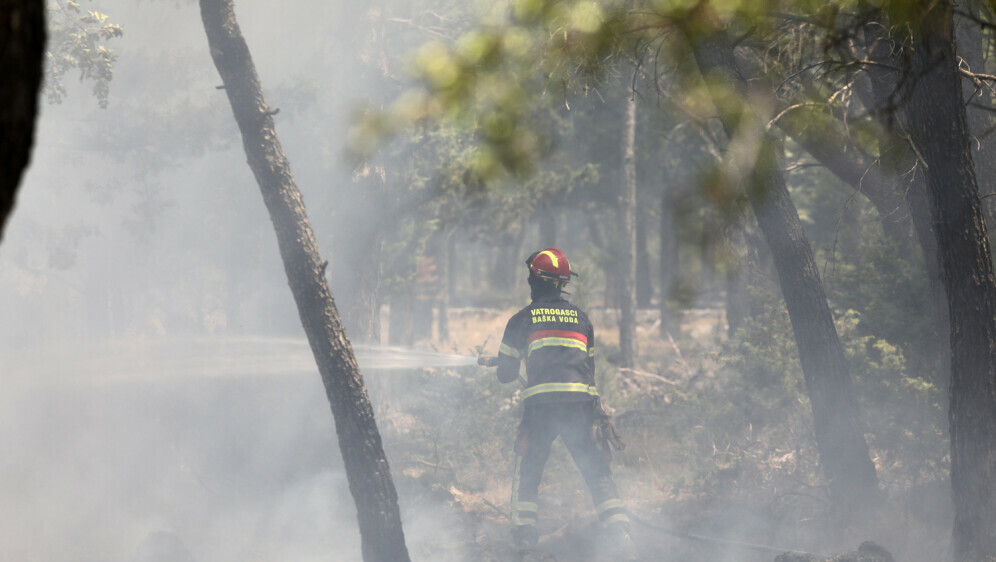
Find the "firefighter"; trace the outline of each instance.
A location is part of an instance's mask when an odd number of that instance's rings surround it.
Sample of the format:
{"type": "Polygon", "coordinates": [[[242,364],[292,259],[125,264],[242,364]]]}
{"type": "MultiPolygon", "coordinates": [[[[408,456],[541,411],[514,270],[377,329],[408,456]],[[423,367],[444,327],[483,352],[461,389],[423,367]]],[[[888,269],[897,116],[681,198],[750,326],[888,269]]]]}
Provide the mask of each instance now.
{"type": "Polygon", "coordinates": [[[519,379],[520,361],[526,362],[523,418],[519,427],[515,447],[516,457],[512,488],[512,510],[513,538],[517,548],[526,549],[537,543],[538,487],[553,441],[559,434],[579,468],[591,493],[597,514],[604,527],[612,557],[635,561],[635,550],[629,537],[629,520],[612,477],[609,462],[611,458],[610,443],[618,448],[623,446],[609,417],[601,405],[594,378],[594,329],[585,313],[565,300],[563,290],[574,274],[566,256],[554,247],[533,253],[526,261],[532,302],[512,317],[506,326],[497,359],[497,376],[500,382],[509,383],[519,379]]]}

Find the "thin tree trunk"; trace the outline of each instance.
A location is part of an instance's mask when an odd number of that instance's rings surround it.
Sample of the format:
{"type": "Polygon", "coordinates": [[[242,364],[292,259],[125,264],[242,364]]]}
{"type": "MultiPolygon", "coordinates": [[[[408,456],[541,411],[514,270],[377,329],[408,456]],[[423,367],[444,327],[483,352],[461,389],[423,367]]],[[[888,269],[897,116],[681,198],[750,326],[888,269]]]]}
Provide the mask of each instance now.
{"type": "Polygon", "coordinates": [[[538,220],[540,237],[540,246],[544,248],[557,246],[558,217],[556,213],[552,210],[549,204],[544,204],[536,214],[538,220]]]}
{"type": "Polygon", "coordinates": [[[438,338],[442,343],[450,339],[448,312],[451,287],[450,282],[452,277],[450,272],[451,264],[450,260],[453,231],[453,227],[445,227],[440,235],[440,240],[437,247],[438,265],[437,275],[441,286],[438,301],[438,338]]]}
{"type": "Polygon", "coordinates": [[[347,306],[348,316],[346,324],[349,326],[352,339],[360,343],[381,343],[380,311],[381,301],[381,256],[384,233],[382,228],[378,227],[364,240],[365,246],[360,257],[353,259],[353,299],[347,306]]]}
{"type": "MultiPolygon", "coordinates": [[[[745,185],[748,200],[771,250],[791,322],[813,412],[813,423],[821,467],[828,481],[832,499],[843,520],[877,497],[877,476],[859,420],[858,409],[843,352],[812,251],[806,239],[783,177],[774,141],[754,119],[744,105],[726,100],[716,92],[713,97],[728,135],[733,138],[741,126],[757,126],[760,144],[756,158],[745,185]]],[[[744,95],[748,94],[747,82],[736,65],[731,40],[725,31],[707,20],[698,23],[715,29],[707,36],[691,36],[696,61],[711,86],[732,88],[744,95]]]]}
{"type": "Polygon", "coordinates": [[[638,309],[645,309],[650,307],[653,294],[653,287],[651,279],[651,272],[647,236],[647,221],[649,220],[645,211],[637,212],[636,253],[636,297],[638,309]]]}
{"type": "Polygon", "coordinates": [[[522,264],[527,256],[521,257],[522,249],[529,226],[525,219],[514,233],[505,232],[497,238],[498,246],[492,269],[492,281],[496,290],[501,291],[508,291],[514,286],[516,279],[520,272],[519,267],[510,267],[510,264],[522,264]]]}
{"type": "Polygon", "coordinates": [[[0,239],[2,239],[5,224],[14,206],[17,191],[24,171],[29,164],[34,138],[38,94],[41,85],[46,36],[45,19],[45,3],[40,0],[0,0],[0,89],[0,239]]]}
{"type": "Polygon", "coordinates": [[[908,106],[904,111],[926,180],[930,212],[934,223],[950,314],[952,371],[950,393],[951,475],[955,508],[953,539],[956,562],[980,562],[996,556],[996,488],[996,326],[996,283],[969,141],[969,133],[955,51],[951,1],[919,1],[921,20],[910,23],[915,35],[908,53],[909,71],[901,99],[908,99],[908,106]]]}
{"type": "Polygon", "coordinates": [[[672,292],[674,283],[678,276],[679,267],[678,244],[679,229],[674,214],[675,198],[673,194],[674,186],[666,183],[661,194],[660,243],[660,336],[665,339],[669,334],[678,330],[679,326],[675,325],[668,303],[672,292]]]}
{"type": "Polygon", "coordinates": [[[754,313],[750,291],[752,277],[751,272],[757,265],[757,250],[752,240],[748,240],[748,226],[752,218],[749,212],[745,210],[738,219],[730,227],[728,242],[731,247],[732,259],[736,261],[730,266],[727,280],[726,303],[726,315],[728,330],[728,336],[732,338],[736,333],[754,313]]]}
{"type": "Polygon", "coordinates": [[[413,343],[414,291],[410,286],[406,286],[392,296],[390,305],[389,320],[389,343],[393,345],[408,346],[413,343]]]}
{"type": "Polygon", "coordinates": [[[620,290],[620,314],[619,329],[620,351],[620,366],[633,368],[637,349],[635,336],[637,301],[636,296],[636,233],[636,215],[637,209],[636,182],[635,141],[637,104],[636,92],[627,91],[623,144],[623,179],[620,192],[620,241],[621,245],[620,290]]]}
{"type": "Polygon", "coordinates": [[[221,77],[241,133],[249,165],[256,179],[272,221],[291,290],[330,402],[348,481],[357,509],[363,559],[367,562],[403,562],[409,559],[401,524],[397,496],[370,403],[350,343],[346,337],[324,272],[327,262],[323,262],[302,199],[275,131],[271,111],[263,95],[261,85],[248,49],[235,18],[232,0],[200,0],[201,13],[212,56],[221,77]]]}
{"type": "Polygon", "coordinates": [[[606,242],[597,216],[593,210],[585,213],[587,229],[591,243],[600,250],[606,250],[606,242]]]}
{"type": "Polygon", "coordinates": [[[458,269],[453,265],[457,263],[458,241],[458,237],[455,229],[448,238],[445,251],[447,256],[446,261],[447,281],[446,285],[448,294],[447,299],[447,306],[454,302],[451,297],[455,295],[458,287],[458,269]]]}

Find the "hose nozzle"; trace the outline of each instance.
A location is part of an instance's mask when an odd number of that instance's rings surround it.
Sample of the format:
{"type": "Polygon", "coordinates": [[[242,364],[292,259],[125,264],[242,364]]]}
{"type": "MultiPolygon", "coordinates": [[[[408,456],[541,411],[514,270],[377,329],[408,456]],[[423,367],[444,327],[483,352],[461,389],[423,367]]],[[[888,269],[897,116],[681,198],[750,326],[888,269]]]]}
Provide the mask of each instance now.
{"type": "Polygon", "coordinates": [[[479,366],[492,367],[496,367],[498,363],[498,358],[494,356],[480,356],[477,361],[479,366]]]}

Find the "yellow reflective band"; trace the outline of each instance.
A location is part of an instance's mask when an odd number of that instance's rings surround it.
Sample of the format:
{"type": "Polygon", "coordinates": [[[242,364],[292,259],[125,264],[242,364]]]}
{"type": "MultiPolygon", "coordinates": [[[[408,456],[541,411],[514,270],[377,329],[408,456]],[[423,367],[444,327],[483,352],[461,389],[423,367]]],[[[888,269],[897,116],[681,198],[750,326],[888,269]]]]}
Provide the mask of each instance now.
{"type": "Polygon", "coordinates": [[[517,515],[513,514],[512,519],[513,525],[517,526],[528,525],[537,525],[537,517],[520,517],[517,515]]]}
{"type": "Polygon", "coordinates": [[[582,383],[544,383],[536,385],[527,388],[523,394],[523,399],[525,399],[538,394],[552,392],[582,392],[594,396],[599,396],[595,386],[582,383]]]}
{"type": "Polygon", "coordinates": [[[595,349],[594,347],[590,347],[592,348],[588,349],[588,356],[590,357],[594,357],[595,355],[595,349]]]}
{"type": "Polygon", "coordinates": [[[534,513],[538,512],[538,504],[533,502],[518,501],[513,504],[513,509],[517,511],[533,512],[534,513]]]}
{"type": "Polygon", "coordinates": [[[601,523],[606,526],[616,522],[630,522],[629,518],[626,514],[622,513],[623,514],[616,514],[611,516],[601,523]]]}
{"type": "Polygon", "coordinates": [[[521,353],[514,348],[506,344],[502,343],[499,349],[499,353],[507,355],[517,359],[521,359],[521,353]]]}
{"type": "Polygon", "coordinates": [[[550,259],[553,266],[559,268],[559,261],[557,257],[553,252],[549,251],[543,251],[539,254],[543,255],[547,255],[550,259]]]}
{"type": "Polygon", "coordinates": [[[565,338],[550,337],[534,340],[529,346],[529,354],[536,350],[544,347],[557,346],[575,348],[587,352],[587,348],[586,344],[575,339],[565,338]]]}
{"type": "Polygon", "coordinates": [[[619,498],[607,500],[601,503],[596,507],[596,511],[599,513],[615,508],[623,508],[623,503],[619,498]]]}

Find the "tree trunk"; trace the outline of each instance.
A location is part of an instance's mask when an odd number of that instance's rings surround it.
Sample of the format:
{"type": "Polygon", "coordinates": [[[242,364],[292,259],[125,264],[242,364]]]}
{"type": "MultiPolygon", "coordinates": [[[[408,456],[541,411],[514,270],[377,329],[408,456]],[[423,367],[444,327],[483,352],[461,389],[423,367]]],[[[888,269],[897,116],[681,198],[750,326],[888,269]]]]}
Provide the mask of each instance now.
{"type": "Polygon", "coordinates": [[[644,309],[650,308],[653,295],[653,287],[651,279],[651,272],[647,238],[647,212],[637,212],[636,253],[636,293],[637,309],[644,309]]]}
{"type": "Polygon", "coordinates": [[[620,318],[619,322],[620,366],[630,368],[634,367],[637,348],[635,336],[637,301],[636,296],[636,215],[637,209],[636,182],[635,142],[637,103],[636,92],[627,91],[623,143],[623,178],[620,191],[620,227],[621,263],[619,274],[620,284],[620,318]]]}
{"type": "MultiPolygon", "coordinates": [[[[972,140],[971,147],[973,151],[979,192],[986,195],[996,193],[996,142],[991,131],[996,124],[996,120],[990,110],[993,100],[993,96],[988,86],[981,82],[974,83],[966,77],[963,83],[969,84],[969,90],[966,94],[968,125],[972,140]]],[[[969,17],[955,16],[958,53],[972,73],[988,74],[985,64],[985,55],[990,47],[989,39],[984,32],[984,26],[972,18],[992,22],[992,14],[990,9],[977,0],[973,0],[963,4],[963,11],[967,12],[969,17]]],[[[996,223],[996,199],[989,197],[983,201],[983,211],[988,225],[996,223]]]]}
{"type": "Polygon", "coordinates": [[[366,245],[350,263],[354,264],[352,270],[352,282],[353,297],[347,305],[348,314],[347,323],[352,339],[360,343],[381,343],[380,311],[382,296],[380,291],[382,278],[381,269],[381,255],[384,233],[382,228],[378,227],[362,242],[366,245]]]}
{"type": "Polygon", "coordinates": [[[413,328],[414,302],[413,289],[405,286],[400,292],[393,295],[391,299],[389,314],[389,341],[390,345],[409,346],[413,343],[413,328]]]}
{"type": "Polygon", "coordinates": [[[455,230],[448,236],[446,247],[446,278],[447,306],[451,305],[454,301],[451,297],[455,295],[458,287],[458,269],[453,265],[459,263],[457,260],[458,252],[458,237],[455,230]]]}
{"type": "Polygon", "coordinates": [[[557,246],[558,217],[556,213],[551,209],[549,204],[544,204],[538,211],[536,215],[538,220],[540,239],[540,246],[544,248],[553,247],[557,246]]]}
{"type": "Polygon", "coordinates": [[[438,324],[438,340],[444,343],[450,339],[448,312],[451,287],[450,283],[452,278],[450,260],[453,235],[453,227],[447,227],[442,230],[437,248],[437,273],[441,287],[438,300],[438,324]]]}
{"type": "Polygon", "coordinates": [[[674,214],[674,207],[676,200],[673,194],[675,186],[665,183],[661,197],[660,236],[660,336],[665,339],[670,333],[675,332],[680,328],[674,321],[668,303],[671,298],[674,284],[678,276],[679,267],[678,244],[679,229],[674,214]]]}
{"type": "Polygon", "coordinates": [[[932,381],[946,392],[950,384],[950,348],[948,337],[950,330],[949,310],[942,274],[937,240],[928,203],[926,180],[923,173],[907,174],[917,163],[917,158],[909,144],[906,133],[899,130],[899,122],[908,120],[901,106],[897,116],[894,107],[902,92],[897,91],[901,81],[899,73],[892,69],[902,68],[905,64],[891,48],[896,42],[888,33],[889,26],[886,16],[879,8],[863,3],[861,6],[867,21],[863,30],[868,59],[880,64],[868,66],[867,74],[870,79],[870,100],[866,101],[869,111],[879,119],[883,132],[879,141],[880,164],[871,169],[871,174],[892,180],[896,192],[904,193],[912,221],[915,235],[922,252],[929,286],[936,338],[926,344],[933,347],[924,354],[938,357],[940,364],[932,381]]]}
{"type": "Polygon", "coordinates": [[[750,287],[760,287],[764,282],[760,273],[761,267],[758,248],[764,242],[758,238],[756,222],[751,212],[745,208],[740,217],[731,225],[728,240],[735,263],[731,265],[727,281],[726,312],[728,331],[728,336],[732,338],[748,319],[761,313],[761,306],[751,294],[750,287]]]}
{"type": "Polygon", "coordinates": [[[707,36],[690,35],[696,61],[709,84],[724,127],[732,139],[741,126],[756,128],[760,143],[755,162],[746,179],[747,197],[771,251],[790,318],[813,411],[813,423],[821,467],[828,481],[832,499],[843,521],[878,496],[876,471],[859,421],[858,409],[843,352],[812,251],[804,235],[796,208],[791,200],[781,170],[775,142],[746,106],[721,94],[712,88],[730,88],[748,96],[748,83],[736,66],[731,39],[724,30],[707,20],[696,23],[715,30],[707,36]]]}
{"type": "Polygon", "coordinates": [[[0,82],[0,239],[2,239],[5,224],[14,206],[16,194],[24,171],[29,164],[34,138],[38,93],[41,85],[46,36],[45,19],[45,3],[40,0],[0,0],[0,74],[3,78],[0,82]]]}
{"type": "Polygon", "coordinates": [[[902,91],[909,104],[904,110],[927,185],[927,197],[937,239],[943,277],[950,312],[951,376],[949,420],[951,437],[951,476],[955,508],[953,539],[956,562],[980,562],[996,556],[996,500],[993,481],[996,476],[996,288],[988,239],[973,165],[969,133],[955,51],[951,1],[920,1],[917,13],[922,19],[912,22],[913,42],[907,53],[909,65],[905,84],[916,84],[902,91]]]}
{"type": "Polygon", "coordinates": [[[856,192],[869,200],[876,209],[885,236],[897,249],[903,258],[908,259],[913,249],[911,218],[906,203],[894,177],[883,171],[873,157],[856,144],[836,122],[826,125],[812,122],[805,113],[789,111],[778,122],[779,128],[790,137],[822,165],[856,192]]]}
{"type": "Polygon", "coordinates": [[[516,279],[521,271],[518,267],[510,267],[514,264],[518,265],[523,264],[525,259],[528,255],[522,256],[522,248],[529,225],[524,219],[515,232],[503,232],[497,239],[498,246],[493,265],[491,278],[495,290],[501,292],[509,291],[514,287],[516,279]]]}
{"type": "Polygon", "coordinates": [[[200,0],[201,13],[212,57],[221,77],[243,139],[244,148],[273,224],[288,280],[330,403],[350,489],[357,508],[363,560],[367,562],[396,562],[409,560],[401,523],[397,497],[370,402],[350,344],[346,337],[324,272],[327,262],[323,262],[299,191],[293,179],[290,167],[276,134],[270,109],[263,96],[261,85],[248,49],[235,18],[232,0],[200,0]]]}

